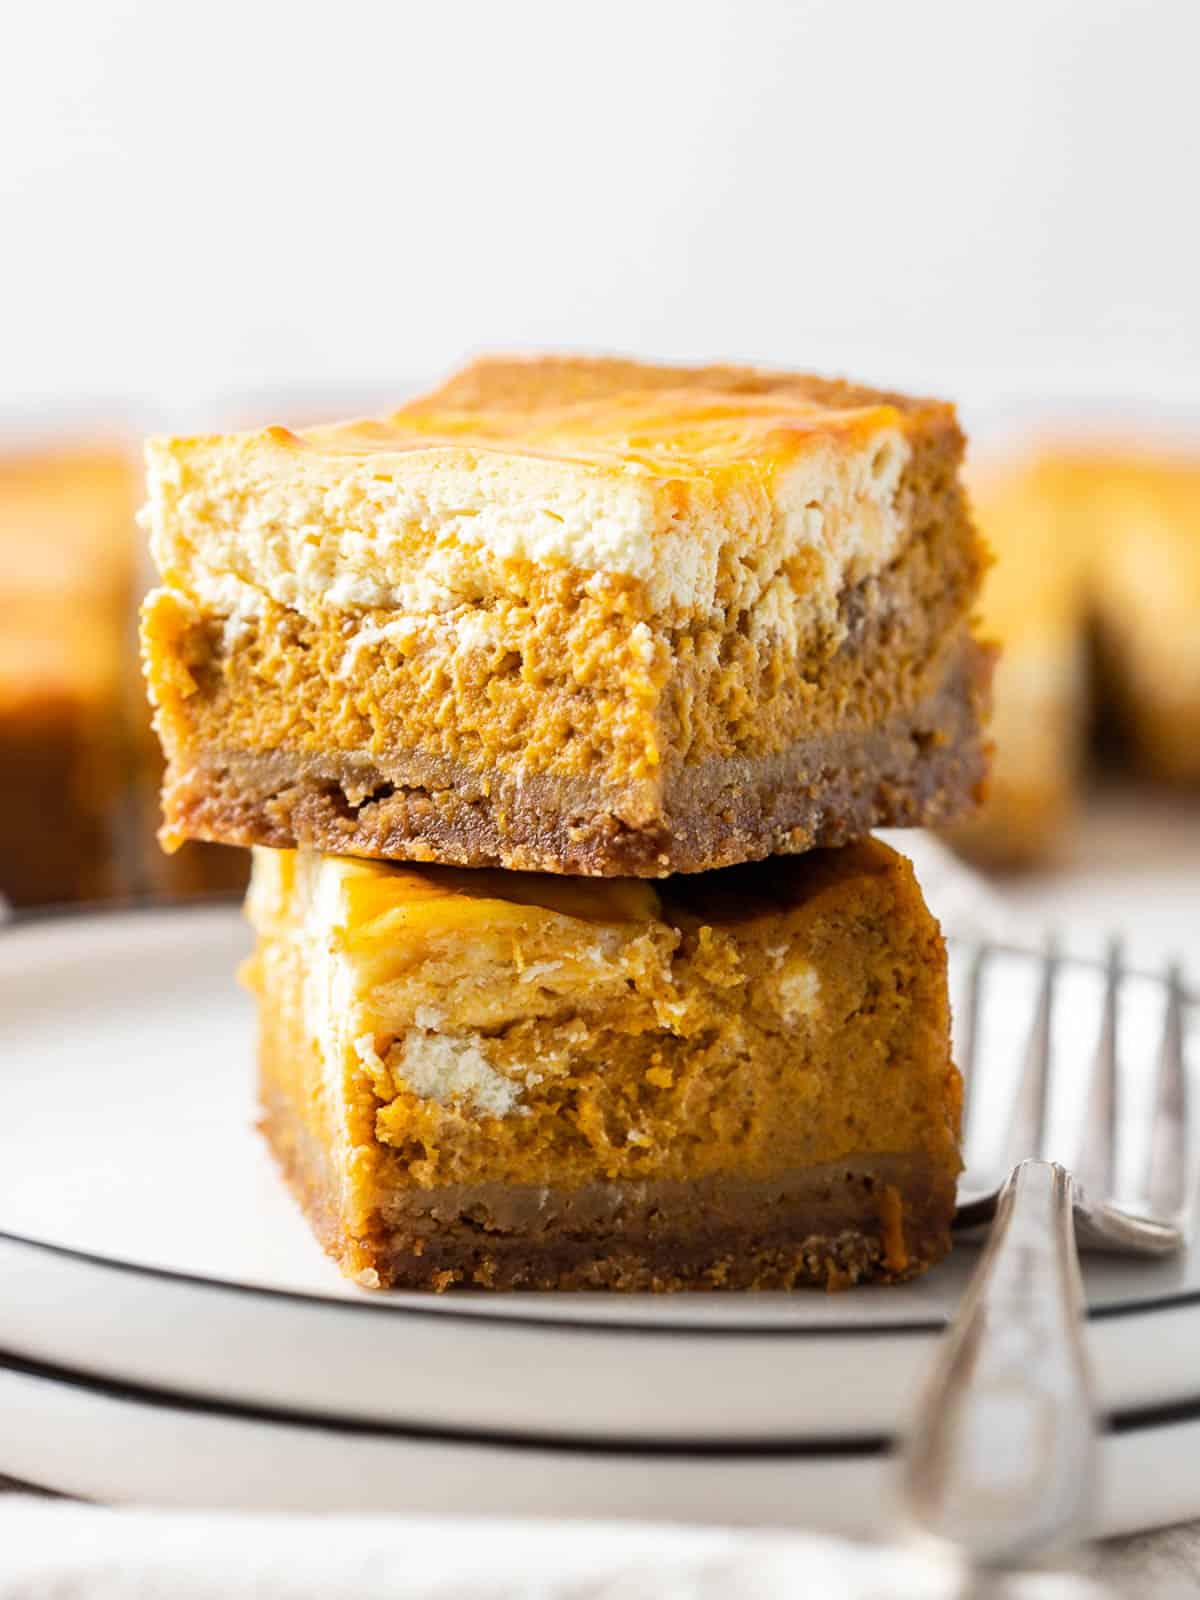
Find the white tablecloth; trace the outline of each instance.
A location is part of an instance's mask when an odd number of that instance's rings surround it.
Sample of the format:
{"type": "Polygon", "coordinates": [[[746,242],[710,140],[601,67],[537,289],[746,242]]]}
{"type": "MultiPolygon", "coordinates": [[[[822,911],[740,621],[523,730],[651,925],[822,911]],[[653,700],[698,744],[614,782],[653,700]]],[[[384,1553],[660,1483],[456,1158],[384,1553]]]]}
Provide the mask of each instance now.
{"type": "MultiPolygon", "coordinates": [[[[857,1545],[813,1535],[618,1524],[388,1518],[254,1516],[110,1509],[0,1494],[0,1600],[312,1600],[797,1600],[809,1596],[842,1600],[952,1600],[959,1592],[958,1574],[934,1557],[895,1547],[857,1545]]],[[[1095,1600],[1094,1584],[1068,1571],[1023,1578],[1013,1592],[1033,1600],[1095,1600]]],[[[1198,1590],[1177,1585],[1153,1591],[1191,1595],[1198,1590]]]]}

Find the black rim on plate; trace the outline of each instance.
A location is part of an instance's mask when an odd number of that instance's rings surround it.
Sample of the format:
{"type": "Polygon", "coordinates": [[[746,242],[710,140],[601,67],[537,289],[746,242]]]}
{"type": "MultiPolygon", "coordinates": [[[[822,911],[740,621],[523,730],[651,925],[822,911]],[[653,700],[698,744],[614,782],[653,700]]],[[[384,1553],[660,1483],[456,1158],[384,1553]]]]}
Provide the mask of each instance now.
{"type": "MultiPolygon", "coordinates": [[[[116,1379],[37,1361],[0,1351],[0,1380],[4,1374],[79,1391],[99,1399],[225,1420],[344,1436],[380,1438],[463,1447],[611,1458],[646,1457],[687,1460],[870,1459],[889,1454],[897,1441],[886,1433],[775,1438],[630,1438],[625,1436],[561,1435],[491,1429],[475,1430],[390,1422],[230,1400],[116,1379]]],[[[1200,1422],[1199,1396],[1163,1404],[1133,1407],[1103,1418],[1104,1431],[1115,1436],[1200,1422]]]]}

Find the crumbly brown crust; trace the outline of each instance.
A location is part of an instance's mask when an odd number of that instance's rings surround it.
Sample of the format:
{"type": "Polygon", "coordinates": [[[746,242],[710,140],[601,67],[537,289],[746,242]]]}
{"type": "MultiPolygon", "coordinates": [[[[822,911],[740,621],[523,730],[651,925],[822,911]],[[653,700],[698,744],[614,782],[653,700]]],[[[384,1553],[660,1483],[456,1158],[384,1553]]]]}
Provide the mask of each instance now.
{"type": "Polygon", "coordinates": [[[189,766],[168,768],[164,799],[175,826],[189,837],[395,859],[595,875],[664,876],[845,843],[878,827],[944,822],[969,814],[981,793],[989,750],[981,731],[985,716],[993,655],[967,635],[945,661],[943,680],[928,699],[877,728],[801,738],[780,755],[719,759],[677,772],[665,796],[664,813],[640,828],[604,808],[590,809],[586,787],[550,777],[481,786],[474,774],[423,763],[419,751],[406,752],[402,767],[364,759],[229,752],[203,754],[189,766]]]}
{"type": "Polygon", "coordinates": [[[503,1291],[589,1289],[624,1291],[840,1289],[871,1281],[898,1282],[921,1273],[948,1254],[955,1193],[952,1173],[918,1156],[875,1156],[822,1165],[765,1181],[719,1176],[684,1182],[598,1183],[573,1192],[486,1184],[395,1193],[369,1237],[351,1237],[341,1225],[336,1180],[325,1150],[301,1124],[290,1101],[263,1080],[261,1128],[290,1187],[326,1250],[366,1286],[444,1290],[457,1286],[503,1291]]]}

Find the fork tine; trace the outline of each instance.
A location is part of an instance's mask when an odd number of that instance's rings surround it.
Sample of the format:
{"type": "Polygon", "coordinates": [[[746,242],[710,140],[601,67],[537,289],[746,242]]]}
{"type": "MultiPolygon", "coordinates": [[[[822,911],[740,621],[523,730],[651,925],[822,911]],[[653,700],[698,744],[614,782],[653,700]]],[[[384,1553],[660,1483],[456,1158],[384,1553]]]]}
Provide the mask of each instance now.
{"type": "Polygon", "coordinates": [[[1145,1197],[1150,1215],[1168,1221],[1182,1221],[1189,1208],[1192,1176],[1188,1155],[1189,1127],[1183,1032],[1183,979],[1179,964],[1171,965],[1167,976],[1168,996],[1157,1081],[1149,1153],[1139,1193],[1145,1197]]]}
{"type": "Polygon", "coordinates": [[[1024,1160],[1044,1154],[1047,1128],[1049,1069],[1052,1041],[1053,1007],[1060,957],[1057,939],[1048,934],[1044,947],[1041,984],[1035,1017],[1026,1051],[1025,1062],[1009,1122],[1004,1147],[1004,1169],[1010,1170],[1024,1160]]]}
{"type": "Polygon", "coordinates": [[[1118,1121],[1118,1006],[1124,970],[1123,944],[1119,937],[1113,937],[1108,944],[1105,989],[1101,1027],[1089,1086],[1084,1124],[1073,1173],[1086,1194],[1097,1203],[1112,1198],[1116,1184],[1115,1152],[1118,1121]]]}
{"type": "MultiPolygon", "coordinates": [[[[971,1150],[977,1082],[983,981],[985,968],[992,949],[983,941],[975,947],[963,988],[960,1037],[956,1044],[957,1062],[963,1081],[963,1093],[961,1117],[961,1134],[964,1150],[971,1150]]],[[[972,1163],[968,1154],[968,1167],[972,1163]]]]}

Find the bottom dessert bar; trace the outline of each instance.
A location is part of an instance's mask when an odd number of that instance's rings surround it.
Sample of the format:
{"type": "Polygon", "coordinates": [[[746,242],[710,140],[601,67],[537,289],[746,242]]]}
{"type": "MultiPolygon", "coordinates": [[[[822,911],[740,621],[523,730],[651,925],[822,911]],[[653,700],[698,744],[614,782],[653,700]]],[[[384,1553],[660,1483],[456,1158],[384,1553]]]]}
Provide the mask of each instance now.
{"type": "Polygon", "coordinates": [[[259,938],[247,973],[260,1001],[260,1080],[264,1133],[322,1245],[365,1286],[643,1289],[833,1287],[913,1276],[947,1253],[958,1170],[959,1077],[950,1060],[945,947],[904,858],[873,842],[656,884],[386,864],[256,849],[248,907],[259,938]]]}

